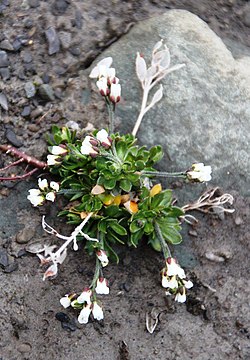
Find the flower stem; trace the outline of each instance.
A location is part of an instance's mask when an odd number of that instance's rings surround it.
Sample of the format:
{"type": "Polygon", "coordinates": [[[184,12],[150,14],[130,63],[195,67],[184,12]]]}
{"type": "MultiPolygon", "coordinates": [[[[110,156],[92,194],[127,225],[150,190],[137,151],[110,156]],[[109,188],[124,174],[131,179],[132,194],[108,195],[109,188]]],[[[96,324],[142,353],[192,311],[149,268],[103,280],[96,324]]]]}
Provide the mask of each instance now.
{"type": "Polygon", "coordinates": [[[98,258],[96,257],[95,273],[94,274],[93,279],[91,283],[90,288],[95,287],[95,286],[100,274],[100,262],[98,258]]]}
{"type": "Polygon", "coordinates": [[[142,101],[141,108],[140,112],[133,129],[132,134],[133,136],[137,136],[136,135],[139,129],[142,119],[146,112],[145,111],[147,104],[148,94],[149,90],[146,88],[144,88],[143,92],[143,96],[142,101]]]}
{"type": "Polygon", "coordinates": [[[106,100],[107,108],[108,108],[109,120],[109,132],[111,135],[114,131],[114,118],[115,108],[115,104],[111,103],[106,100]]]}
{"type": "Polygon", "coordinates": [[[163,254],[165,259],[169,258],[167,257],[172,257],[171,254],[170,250],[165,240],[162,235],[162,233],[158,224],[155,221],[154,226],[155,230],[158,238],[160,242],[163,254]]]}
{"type": "Polygon", "coordinates": [[[149,176],[153,176],[151,175],[158,177],[173,177],[186,178],[186,173],[182,172],[172,173],[165,172],[151,171],[143,171],[142,170],[141,175],[149,176]]]}

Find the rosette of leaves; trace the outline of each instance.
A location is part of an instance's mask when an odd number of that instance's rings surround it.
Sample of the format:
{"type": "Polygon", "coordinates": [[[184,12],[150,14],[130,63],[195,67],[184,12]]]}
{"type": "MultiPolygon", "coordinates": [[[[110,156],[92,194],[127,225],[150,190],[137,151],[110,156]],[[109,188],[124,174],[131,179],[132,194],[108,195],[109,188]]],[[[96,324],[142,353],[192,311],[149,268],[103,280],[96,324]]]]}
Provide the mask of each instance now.
{"type": "Polygon", "coordinates": [[[145,146],[136,145],[136,138],[132,135],[111,134],[112,144],[109,148],[99,147],[99,153],[95,158],[88,155],[82,155],[80,151],[82,140],[77,138],[75,133],[66,128],[60,129],[54,125],[49,141],[50,145],[64,145],[68,151],[61,159],[60,164],[51,167],[51,172],[58,175],[61,181],[59,193],[64,195],[68,202],[66,206],[58,215],[66,216],[69,223],[79,224],[89,211],[94,213],[85,228],[90,237],[98,237],[101,243],[87,242],[86,247],[89,253],[93,253],[99,246],[118,262],[118,257],[114,249],[115,244],[125,244],[137,246],[140,240],[146,236],[150,245],[156,250],[161,251],[165,241],[174,244],[180,243],[181,239],[179,222],[178,217],[183,214],[182,210],[171,205],[172,201],[172,195],[171,190],[161,191],[155,195],[143,184],[146,176],[142,173],[157,171],[153,167],[163,156],[161,146],[155,146],[148,150],[145,146]],[[124,202],[132,200],[136,205],[136,210],[130,211],[124,206],[124,202]],[[98,185],[102,191],[93,193],[92,189],[98,185]]]}

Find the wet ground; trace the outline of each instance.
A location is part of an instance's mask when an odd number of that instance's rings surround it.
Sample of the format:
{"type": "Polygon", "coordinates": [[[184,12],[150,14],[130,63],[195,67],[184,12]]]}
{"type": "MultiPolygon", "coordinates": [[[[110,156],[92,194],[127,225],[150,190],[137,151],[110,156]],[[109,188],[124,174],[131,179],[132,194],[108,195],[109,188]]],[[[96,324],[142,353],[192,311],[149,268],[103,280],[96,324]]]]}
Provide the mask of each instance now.
{"type": "MultiPolygon", "coordinates": [[[[30,359],[97,359],[105,358],[113,360],[172,359],[196,360],[242,359],[246,360],[250,357],[249,342],[249,271],[247,253],[249,249],[249,200],[234,192],[236,212],[222,220],[214,216],[199,216],[200,221],[196,229],[184,228],[184,243],[178,251],[179,260],[186,268],[195,284],[188,301],[184,306],[167,302],[160,284],[159,270],[163,267],[162,258],[143,244],[135,251],[120,250],[122,259],[119,265],[110,265],[106,271],[111,287],[111,295],[103,298],[106,319],[100,323],[91,322],[85,326],[79,326],[75,321],[77,315],[75,311],[64,311],[69,317],[62,325],[55,315],[62,311],[58,299],[71,290],[79,291],[92,277],[93,260],[83,256],[83,252],[71,253],[61,268],[59,276],[53,281],[43,282],[41,269],[37,258],[26,253],[24,249],[32,241],[54,241],[40,229],[41,211],[32,209],[26,199],[27,191],[36,182],[35,178],[17,183],[3,182],[0,188],[0,264],[0,286],[1,290],[0,321],[0,356],[1,360],[30,359]],[[160,320],[154,334],[147,333],[145,326],[145,313],[153,310],[158,311],[160,320]],[[188,261],[181,255],[189,253],[188,261]]],[[[127,32],[137,22],[172,8],[183,8],[191,11],[205,20],[216,33],[224,39],[229,39],[250,47],[250,1],[223,0],[209,1],[75,1],[1,0],[0,5],[0,143],[9,143],[39,158],[43,158],[46,150],[44,134],[54,124],[63,124],[70,120],[77,121],[83,128],[89,122],[98,127],[105,124],[99,104],[93,101],[90,83],[84,72],[101,52],[127,32]]],[[[6,166],[11,159],[2,153],[0,160],[0,167],[6,166]]],[[[56,210],[52,208],[43,210],[52,221],[56,210]]],[[[57,222],[58,229],[66,232],[62,220],[57,222]]]]}

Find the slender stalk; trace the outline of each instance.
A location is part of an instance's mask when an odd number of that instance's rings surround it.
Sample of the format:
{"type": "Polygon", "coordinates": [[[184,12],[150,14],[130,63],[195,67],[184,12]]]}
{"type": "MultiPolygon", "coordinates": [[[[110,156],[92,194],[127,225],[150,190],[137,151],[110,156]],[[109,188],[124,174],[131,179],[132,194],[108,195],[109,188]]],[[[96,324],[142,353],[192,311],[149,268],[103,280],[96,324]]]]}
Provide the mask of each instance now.
{"type": "Polygon", "coordinates": [[[140,112],[133,129],[132,134],[134,136],[136,136],[137,133],[141,123],[142,119],[146,112],[145,111],[147,104],[149,90],[146,88],[144,88],[143,92],[143,96],[142,101],[141,108],[140,112]]]}
{"type": "Polygon", "coordinates": [[[172,257],[171,254],[170,250],[165,240],[162,235],[159,225],[155,222],[154,225],[156,233],[160,242],[163,254],[165,259],[169,258],[167,257],[172,257]]]}
{"type": "Polygon", "coordinates": [[[114,133],[114,118],[115,108],[115,104],[111,103],[107,101],[106,102],[108,110],[109,118],[109,132],[110,134],[114,133]]]}
{"type": "Polygon", "coordinates": [[[186,178],[186,173],[181,172],[173,173],[164,172],[150,171],[143,171],[142,170],[141,175],[145,176],[149,176],[164,177],[173,177],[186,178]]]}
{"type": "Polygon", "coordinates": [[[101,268],[99,259],[96,257],[95,273],[94,274],[93,279],[91,283],[90,288],[95,287],[96,283],[100,276],[99,277],[100,273],[100,268],[101,268]]]}

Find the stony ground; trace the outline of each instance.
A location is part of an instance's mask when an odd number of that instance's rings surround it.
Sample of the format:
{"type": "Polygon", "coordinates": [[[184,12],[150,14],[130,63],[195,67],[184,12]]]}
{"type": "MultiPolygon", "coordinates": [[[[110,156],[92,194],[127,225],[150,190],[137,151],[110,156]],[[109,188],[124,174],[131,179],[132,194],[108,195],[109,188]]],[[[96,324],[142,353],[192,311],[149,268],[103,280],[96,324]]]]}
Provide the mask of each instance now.
{"type": "MultiPolygon", "coordinates": [[[[105,310],[105,320],[101,323],[90,322],[87,326],[81,327],[75,321],[77,313],[72,310],[58,315],[62,310],[57,300],[67,292],[73,290],[79,291],[92,277],[93,260],[83,257],[82,252],[71,253],[61,268],[59,276],[51,282],[42,282],[42,271],[35,256],[28,255],[24,248],[34,241],[54,241],[40,230],[41,212],[31,208],[26,199],[27,191],[37,181],[33,178],[19,183],[3,182],[0,188],[1,213],[0,218],[0,287],[1,291],[0,314],[0,356],[1,360],[30,359],[99,359],[103,358],[124,360],[145,359],[195,359],[199,360],[222,359],[248,359],[250,355],[249,346],[249,289],[247,253],[249,246],[249,200],[234,192],[236,212],[222,220],[214,216],[199,216],[200,221],[196,229],[184,228],[184,243],[177,252],[180,262],[185,265],[195,285],[186,305],[177,305],[167,302],[159,282],[159,271],[163,265],[161,257],[143,244],[135,251],[121,251],[121,264],[109,266],[106,273],[111,285],[111,295],[102,299],[105,310]],[[159,323],[152,336],[145,330],[145,313],[153,310],[159,313],[159,323]],[[65,322],[60,324],[63,315],[65,322]]],[[[73,1],[67,0],[45,1],[33,0],[15,1],[1,0],[0,5],[0,143],[9,143],[39,158],[44,158],[46,147],[44,133],[49,130],[52,124],[64,124],[72,119],[84,128],[89,122],[98,127],[105,124],[106,119],[98,110],[102,108],[95,96],[85,71],[102,51],[126,33],[136,22],[158,14],[170,8],[184,8],[193,12],[209,23],[210,27],[224,39],[234,40],[239,44],[250,46],[250,2],[241,0],[185,1],[73,1]]],[[[5,166],[11,161],[7,155],[1,155],[0,168],[5,166]]],[[[55,214],[55,208],[44,210],[51,222],[55,214]]],[[[63,221],[57,221],[56,225],[65,232],[63,221]]]]}

